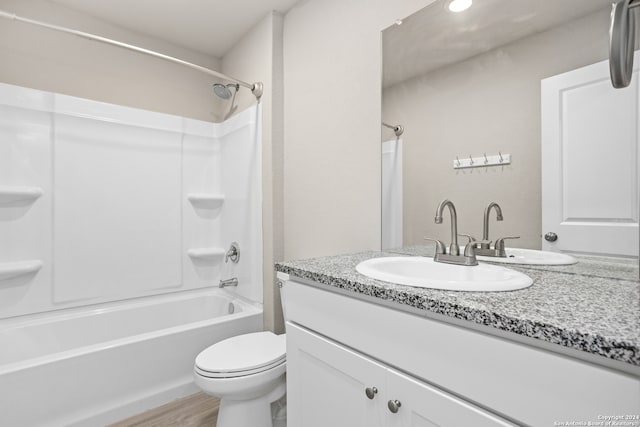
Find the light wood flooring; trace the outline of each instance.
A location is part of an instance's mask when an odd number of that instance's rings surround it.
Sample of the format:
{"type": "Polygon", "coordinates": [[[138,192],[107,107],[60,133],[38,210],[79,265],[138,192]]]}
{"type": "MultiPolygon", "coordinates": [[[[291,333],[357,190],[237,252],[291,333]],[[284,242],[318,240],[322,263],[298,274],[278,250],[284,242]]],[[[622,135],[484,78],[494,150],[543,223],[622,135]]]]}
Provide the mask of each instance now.
{"type": "Polygon", "coordinates": [[[219,399],[213,397],[201,392],[185,397],[150,410],[143,413],[112,424],[107,427],[212,427],[216,424],[219,405],[219,399]]]}

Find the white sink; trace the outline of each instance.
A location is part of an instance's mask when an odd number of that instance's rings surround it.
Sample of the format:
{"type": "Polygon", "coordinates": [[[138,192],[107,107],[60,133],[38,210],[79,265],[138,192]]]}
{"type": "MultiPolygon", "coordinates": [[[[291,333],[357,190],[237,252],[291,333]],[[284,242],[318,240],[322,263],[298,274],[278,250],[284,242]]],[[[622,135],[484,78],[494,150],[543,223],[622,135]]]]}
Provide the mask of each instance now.
{"type": "Polygon", "coordinates": [[[545,251],[525,249],[515,248],[509,248],[505,250],[507,255],[507,258],[499,257],[476,256],[479,261],[488,261],[498,263],[528,265],[569,265],[577,263],[577,260],[573,257],[567,254],[545,251]]]}
{"type": "Polygon", "coordinates": [[[522,289],[532,285],[532,279],[526,275],[504,267],[485,264],[470,267],[434,262],[432,258],[418,257],[384,257],[370,259],[360,263],[355,267],[358,272],[374,279],[416,287],[462,291],[506,291],[522,289]]]}

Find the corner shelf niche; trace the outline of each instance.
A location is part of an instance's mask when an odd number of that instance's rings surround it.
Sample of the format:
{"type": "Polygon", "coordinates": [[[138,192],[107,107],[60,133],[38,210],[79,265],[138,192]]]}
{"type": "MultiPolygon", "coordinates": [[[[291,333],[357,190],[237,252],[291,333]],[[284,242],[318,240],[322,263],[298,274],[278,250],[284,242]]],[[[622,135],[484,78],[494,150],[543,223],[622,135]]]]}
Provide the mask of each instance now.
{"type": "Polygon", "coordinates": [[[42,268],[43,263],[39,260],[29,260],[27,261],[6,262],[0,263],[0,280],[7,280],[26,275],[34,273],[38,271],[42,268]]]}
{"type": "Polygon", "coordinates": [[[222,194],[195,193],[194,193],[187,194],[187,198],[192,204],[195,208],[214,209],[220,207],[224,202],[225,196],[222,194]]]}
{"type": "Polygon", "coordinates": [[[16,202],[29,202],[34,201],[43,195],[43,190],[39,187],[17,186],[0,186],[0,205],[13,203],[16,202]]]}
{"type": "Polygon", "coordinates": [[[220,258],[224,256],[226,252],[224,249],[220,248],[194,248],[187,251],[187,255],[193,259],[202,260],[214,260],[220,258]]]}

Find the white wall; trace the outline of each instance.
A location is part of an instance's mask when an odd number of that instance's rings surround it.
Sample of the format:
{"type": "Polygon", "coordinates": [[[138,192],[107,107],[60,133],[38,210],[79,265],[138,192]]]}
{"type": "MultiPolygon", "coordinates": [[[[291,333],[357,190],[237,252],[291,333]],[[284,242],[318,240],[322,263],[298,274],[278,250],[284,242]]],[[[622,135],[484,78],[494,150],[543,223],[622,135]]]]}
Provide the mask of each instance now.
{"type": "Polygon", "coordinates": [[[450,234],[448,219],[441,225],[434,224],[433,217],[438,203],[444,199],[451,199],[458,208],[458,231],[482,238],[483,209],[492,201],[498,202],[503,210],[504,221],[496,223],[494,211],[490,218],[490,239],[502,236],[520,236],[520,240],[508,241],[509,246],[541,249],[541,94],[540,83],[542,79],[605,59],[608,52],[609,10],[602,10],[457,63],[436,70],[385,89],[383,93],[383,115],[386,121],[404,125],[404,238],[405,244],[419,244],[427,236],[449,242],[450,234]],[[499,151],[513,155],[510,166],[454,170],[452,164],[456,156],[496,155],[499,151]]]}
{"type": "MultiPolygon", "coordinates": [[[[167,113],[209,121],[215,121],[220,103],[212,93],[211,86],[215,79],[200,72],[141,54],[29,25],[2,19],[0,23],[0,82],[139,108],[167,113]]],[[[210,57],[111,25],[86,15],[44,0],[0,0],[0,9],[26,17],[96,34],[167,54],[210,68],[218,69],[220,64],[217,58],[210,57]]]]}
{"type": "Polygon", "coordinates": [[[381,30],[427,5],[431,0],[307,0],[300,3],[285,15],[284,36],[285,137],[284,154],[284,207],[285,223],[284,238],[284,259],[301,258],[380,248],[381,149],[380,144],[381,100],[381,30]]]}
{"type": "MultiPolygon", "coordinates": [[[[263,252],[264,320],[265,328],[280,332],[284,330],[280,306],[279,295],[274,285],[274,261],[283,260],[283,216],[282,197],[283,179],[282,175],[283,125],[282,88],[283,83],[282,66],[282,39],[283,17],[279,14],[274,12],[267,15],[232,48],[222,57],[222,71],[226,74],[251,83],[258,81],[264,82],[264,93],[261,100],[263,108],[263,155],[262,159],[263,209],[263,252]]],[[[255,98],[249,90],[241,89],[236,100],[239,111],[256,103],[255,98]]],[[[223,108],[228,111],[228,102],[223,108]]]]}

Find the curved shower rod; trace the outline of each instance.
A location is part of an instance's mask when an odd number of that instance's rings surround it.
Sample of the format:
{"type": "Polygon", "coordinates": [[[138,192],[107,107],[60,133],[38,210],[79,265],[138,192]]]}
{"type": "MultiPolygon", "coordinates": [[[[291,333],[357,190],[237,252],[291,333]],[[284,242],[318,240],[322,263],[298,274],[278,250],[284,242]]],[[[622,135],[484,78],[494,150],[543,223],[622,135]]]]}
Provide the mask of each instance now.
{"type": "Polygon", "coordinates": [[[252,84],[233,78],[221,73],[202,66],[198,65],[167,55],[139,47],[89,33],[84,32],[63,27],[32,19],[21,17],[17,15],[0,10],[0,18],[3,18],[46,28],[56,31],[107,44],[116,46],[151,56],[171,62],[186,66],[212,76],[224,79],[231,82],[250,89],[258,102],[263,94],[263,82],[257,82],[252,84]]]}
{"type": "Polygon", "coordinates": [[[404,131],[404,129],[402,125],[390,125],[386,123],[382,122],[382,125],[393,130],[396,136],[398,137],[402,135],[404,131]]]}

